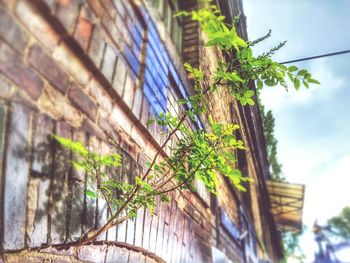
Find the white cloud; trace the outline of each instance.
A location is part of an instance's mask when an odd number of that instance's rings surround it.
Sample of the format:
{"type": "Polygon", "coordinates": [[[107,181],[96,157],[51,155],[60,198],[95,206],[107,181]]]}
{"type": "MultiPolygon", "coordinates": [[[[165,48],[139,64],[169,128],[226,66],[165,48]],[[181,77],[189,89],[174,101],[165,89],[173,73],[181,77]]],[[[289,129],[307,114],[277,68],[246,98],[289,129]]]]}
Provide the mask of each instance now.
{"type": "Polygon", "coordinates": [[[263,103],[267,108],[272,110],[277,113],[281,110],[285,108],[295,107],[304,105],[309,104],[309,107],[314,102],[319,101],[323,101],[327,100],[332,96],[340,89],[344,87],[345,79],[342,77],[336,75],[328,65],[326,60],[321,60],[316,62],[313,62],[308,70],[312,73],[313,77],[321,82],[321,85],[313,85],[311,84],[309,90],[303,87],[296,91],[291,83],[289,83],[289,87],[290,87],[288,92],[282,87],[276,87],[268,88],[264,89],[261,93],[261,98],[263,103]]]}

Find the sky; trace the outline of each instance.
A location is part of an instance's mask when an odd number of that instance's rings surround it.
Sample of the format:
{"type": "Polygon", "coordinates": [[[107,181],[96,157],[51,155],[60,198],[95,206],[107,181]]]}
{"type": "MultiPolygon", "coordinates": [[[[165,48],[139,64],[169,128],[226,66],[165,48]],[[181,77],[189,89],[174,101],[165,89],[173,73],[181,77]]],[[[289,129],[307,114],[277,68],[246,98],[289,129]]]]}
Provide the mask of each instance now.
{"type": "MultiPolygon", "coordinates": [[[[303,218],[303,223],[308,227],[301,239],[301,245],[307,258],[305,262],[312,262],[316,248],[311,231],[315,219],[322,224],[329,218],[338,214],[344,206],[350,206],[350,53],[343,55],[296,63],[293,65],[309,70],[315,79],[320,81],[322,85],[314,85],[307,89],[302,89],[297,92],[292,89],[292,85],[287,93],[283,87],[266,88],[262,93],[262,100],[267,109],[271,109],[276,119],[275,136],[278,141],[278,158],[283,167],[283,172],[289,182],[305,184],[306,188],[303,218]]],[[[272,37],[256,46],[254,50],[257,55],[275,46],[280,42],[287,40],[286,46],[273,56],[274,60],[279,62],[350,49],[350,0],[243,0],[244,6],[244,12],[247,18],[248,34],[250,41],[266,34],[272,28],[272,37]]]]}

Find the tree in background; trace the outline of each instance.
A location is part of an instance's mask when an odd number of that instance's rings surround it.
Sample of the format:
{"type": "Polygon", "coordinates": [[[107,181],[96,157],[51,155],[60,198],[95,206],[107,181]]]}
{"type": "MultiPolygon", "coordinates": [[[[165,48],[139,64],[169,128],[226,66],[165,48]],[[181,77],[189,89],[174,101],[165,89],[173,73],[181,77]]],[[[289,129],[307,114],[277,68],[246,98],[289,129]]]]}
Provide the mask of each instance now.
{"type": "Polygon", "coordinates": [[[328,224],[334,234],[345,240],[350,240],[350,207],[344,207],[340,213],[340,214],[336,216],[331,218],[328,220],[328,224]]]}
{"type": "Polygon", "coordinates": [[[280,182],[285,182],[286,180],[284,176],[282,174],[282,166],[279,162],[277,156],[277,147],[278,141],[275,137],[274,133],[275,125],[275,119],[271,110],[266,111],[265,113],[265,107],[261,102],[261,100],[259,104],[260,106],[260,114],[262,119],[264,135],[265,139],[266,146],[267,156],[270,166],[270,171],[272,180],[280,182]]]}

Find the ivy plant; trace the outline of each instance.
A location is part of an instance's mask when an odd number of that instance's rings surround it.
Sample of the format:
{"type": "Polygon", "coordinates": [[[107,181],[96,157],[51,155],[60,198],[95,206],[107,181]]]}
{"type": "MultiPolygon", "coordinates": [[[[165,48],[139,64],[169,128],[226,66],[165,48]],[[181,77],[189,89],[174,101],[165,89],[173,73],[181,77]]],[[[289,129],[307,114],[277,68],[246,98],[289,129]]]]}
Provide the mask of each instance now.
{"type": "Polygon", "coordinates": [[[236,167],[235,152],[246,148],[241,140],[235,138],[235,131],[240,128],[237,124],[216,122],[207,111],[206,98],[220,88],[228,89],[234,98],[244,106],[255,104],[255,90],[252,82],[256,81],[257,89],[261,89],[267,86],[281,85],[287,88],[287,77],[291,80],[295,88],[299,90],[301,82],[307,89],[311,83],[318,83],[307,70],[299,70],[295,66],[287,67],[271,60],[271,55],[285,44],[284,43],[259,56],[254,56],[251,47],[267,37],[265,36],[255,41],[246,41],[239,36],[235,26],[239,18],[235,18],[232,24],[227,24],[224,17],[215,5],[210,5],[210,1],[206,1],[203,8],[189,12],[181,12],[177,15],[189,16],[198,23],[207,37],[206,47],[216,48],[224,54],[223,60],[219,62],[208,86],[204,80],[204,73],[199,69],[193,67],[189,64],[184,65],[186,71],[194,78],[194,93],[187,98],[182,98],[177,101],[180,108],[179,115],[174,115],[169,112],[161,113],[149,119],[148,125],[159,125],[166,133],[166,137],[151,161],[147,162],[147,168],[142,175],[133,175],[132,183],[119,180],[112,174],[107,174],[105,168],[112,167],[119,167],[122,163],[122,157],[117,154],[102,155],[85,148],[82,143],[69,140],[58,136],[53,136],[59,143],[69,150],[79,155],[80,159],[72,162],[75,168],[82,170],[88,175],[88,187],[86,194],[91,198],[101,198],[105,200],[111,212],[108,221],[100,228],[91,230],[82,236],[77,244],[84,244],[94,241],[100,234],[130,218],[135,217],[139,208],[144,207],[152,213],[158,197],[163,202],[169,202],[169,193],[177,189],[189,189],[195,191],[193,184],[195,179],[202,181],[209,191],[215,194],[218,186],[218,175],[227,177],[238,190],[245,191],[244,183],[251,180],[243,175],[236,167]],[[198,117],[203,115],[208,120],[204,129],[198,117]]]}

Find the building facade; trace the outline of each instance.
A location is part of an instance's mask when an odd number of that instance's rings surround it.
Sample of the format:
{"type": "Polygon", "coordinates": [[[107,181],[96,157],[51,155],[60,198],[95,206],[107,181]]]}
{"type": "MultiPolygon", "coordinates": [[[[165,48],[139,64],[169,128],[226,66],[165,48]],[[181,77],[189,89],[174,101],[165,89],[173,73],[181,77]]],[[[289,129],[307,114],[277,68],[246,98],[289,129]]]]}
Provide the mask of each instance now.
{"type": "MultiPolygon", "coordinates": [[[[242,130],[236,135],[244,141],[248,149],[244,152],[237,152],[237,167],[256,182],[248,185],[245,193],[237,191],[230,182],[221,177],[217,196],[213,196],[198,182],[198,192],[184,191],[172,192],[170,204],[159,203],[154,214],[141,209],[137,217],[109,230],[92,245],[77,247],[55,247],[76,240],[86,231],[103,225],[109,216],[104,200],[91,200],[85,195],[86,175],[76,172],[68,165],[73,156],[61,152],[49,137],[52,133],[83,142],[100,153],[115,152],[123,155],[123,167],[114,173],[120,178],[130,178],[143,171],[147,160],[151,160],[164,139],[158,127],[145,125],[149,118],[162,112],[178,113],[177,99],[188,97],[192,91],[191,80],[184,71],[183,63],[188,62],[204,71],[208,83],[216,64],[223,56],[217,49],[204,47],[204,36],[196,23],[187,18],[173,17],[178,10],[190,10],[199,6],[197,0],[36,0],[0,0],[0,215],[0,262],[82,262],[279,262],[283,255],[280,237],[271,214],[266,180],[270,177],[259,110],[257,106],[241,107],[227,91],[220,89],[207,99],[208,108],[214,119],[223,122],[240,124],[242,130]]],[[[216,2],[229,21],[240,13],[241,20],[237,28],[242,37],[247,38],[244,14],[241,1],[220,0],[216,2]]]]}

